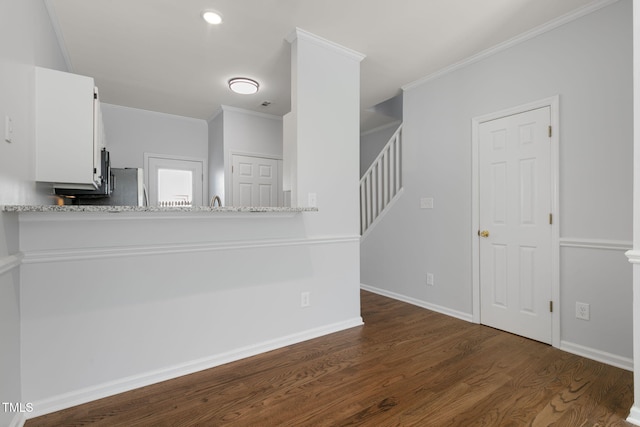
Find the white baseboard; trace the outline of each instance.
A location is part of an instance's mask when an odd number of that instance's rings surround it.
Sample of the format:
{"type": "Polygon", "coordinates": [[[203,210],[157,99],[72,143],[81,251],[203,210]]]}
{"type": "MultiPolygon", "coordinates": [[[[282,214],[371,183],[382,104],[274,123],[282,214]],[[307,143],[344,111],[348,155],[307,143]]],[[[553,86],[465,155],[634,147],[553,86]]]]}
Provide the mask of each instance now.
{"type": "Polygon", "coordinates": [[[8,426],[9,427],[23,427],[25,424],[27,419],[24,414],[20,413],[17,413],[13,418],[8,426]]]}
{"type": "Polygon", "coordinates": [[[632,424],[640,426],[640,408],[635,405],[631,408],[629,416],[627,417],[626,421],[632,424]]]}
{"type": "Polygon", "coordinates": [[[472,314],[462,312],[445,307],[433,304],[420,300],[393,292],[378,288],[363,284],[361,284],[361,289],[384,296],[404,302],[430,310],[436,312],[460,319],[465,321],[472,322],[472,314]]]}
{"type": "Polygon", "coordinates": [[[351,328],[363,325],[362,317],[357,317],[349,320],[328,325],[238,349],[154,371],[132,376],[59,395],[33,402],[34,411],[26,415],[29,419],[82,404],[99,399],[175,378],[236,361],[280,348],[351,328]]]}
{"type": "Polygon", "coordinates": [[[597,361],[623,369],[630,371],[633,371],[633,359],[623,357],[596,349],[565,341],[561,341],[560,346],[561,350],[597,361]]]}

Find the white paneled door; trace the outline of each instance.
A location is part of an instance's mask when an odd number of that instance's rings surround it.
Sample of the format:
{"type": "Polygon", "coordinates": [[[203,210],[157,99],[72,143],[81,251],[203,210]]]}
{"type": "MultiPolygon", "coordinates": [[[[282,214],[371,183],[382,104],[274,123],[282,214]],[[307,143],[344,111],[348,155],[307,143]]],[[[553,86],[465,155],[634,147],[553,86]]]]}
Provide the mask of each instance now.
{"type": "Polygon", "coordinates": [[[552,333],[552,316],[550,308],[552,297],[552,229],[551,225],[552,187],[550,169],[551,165],[550,108],[545,107],[481,123],[479,128],[479,238],[480,294],[481,303],[480,312],[480,323],[550,344],[552,333]]]}
{"type": "Polygon", "coordinates": [[[278,197],[278,160],[267,158],[239,155],[232,155],[232,162],[233,206],[243,207],[268,207],[279,206],[278,197]]]}

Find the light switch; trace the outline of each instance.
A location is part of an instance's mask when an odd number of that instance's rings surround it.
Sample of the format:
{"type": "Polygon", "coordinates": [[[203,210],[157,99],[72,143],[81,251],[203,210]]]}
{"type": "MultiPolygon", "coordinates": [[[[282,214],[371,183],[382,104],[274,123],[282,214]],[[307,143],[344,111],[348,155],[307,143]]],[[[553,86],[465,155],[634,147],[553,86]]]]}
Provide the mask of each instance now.
{"type": "Polygon", "coordinates": [[[13,142],[13,122],[11,117],[7,115],[6,117],[5,115],[5,141],[9,143],[13,142]]]}
{"type": "Polygon", "coordinates": [[[420,201],[420,208],[423,209],[433,209],[434,205],[434,199],[432,198],[421,198],[420,201]]]}

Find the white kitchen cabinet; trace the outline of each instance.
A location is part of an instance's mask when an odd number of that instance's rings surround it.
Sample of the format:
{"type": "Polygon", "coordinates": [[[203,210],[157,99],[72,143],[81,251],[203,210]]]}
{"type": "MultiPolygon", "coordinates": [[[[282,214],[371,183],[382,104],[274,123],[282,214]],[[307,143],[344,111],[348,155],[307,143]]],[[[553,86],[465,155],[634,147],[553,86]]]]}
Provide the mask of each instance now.
{"type": "Polygon", "coordinates": [[[101,169],[100,152],[104,146],[104,134],[98,97],[93,78],[44,68],[35,67],[35,124],[36,158],[36,181],[51,182],[58,188],[90,189],[97,188],[101,182],[101,169]]]}

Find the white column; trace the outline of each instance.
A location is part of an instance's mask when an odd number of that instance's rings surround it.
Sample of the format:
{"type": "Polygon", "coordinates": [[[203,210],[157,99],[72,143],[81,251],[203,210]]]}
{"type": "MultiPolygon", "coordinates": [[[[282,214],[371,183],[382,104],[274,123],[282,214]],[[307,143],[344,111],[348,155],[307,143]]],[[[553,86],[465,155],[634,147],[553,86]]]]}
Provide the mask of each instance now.
{"type": "Polygon", "coordinates": [[[287,39],[292,45],[292,113],[295,118],[296,171],[291,183],[292,199],[298,206],[309,206],[312,200],[316,200],[319,213],[308,216],[307,228],[310,234],[330,234],[336,236],[359,236],[359,160],[360,106],[360,64],[364,55],[297,28],[287,39]]]}
{"type": "Polygon", "coordinates": [[[633,196],[634,200],[633,227],[633,250],[627,252],[628,257],[633,266],[633,336],[634,342],[633,346],[634,360],[634,404],[626,421],[640,426],[640,368],[640,332],[640,113],[640,9],[634,0],[633,5],[633,69],[634,91],[634,187],[633,196]]]}

